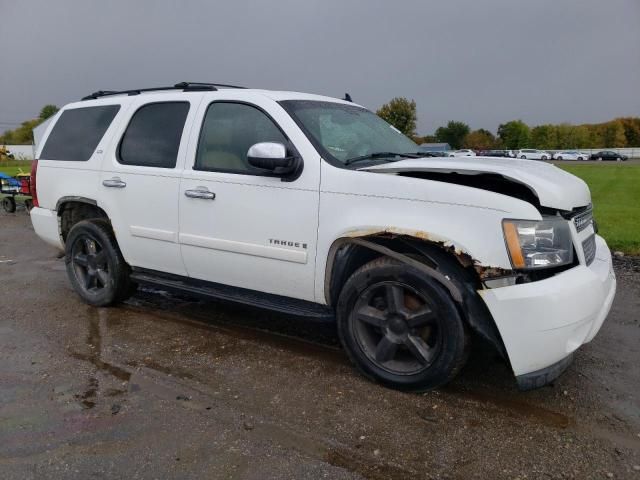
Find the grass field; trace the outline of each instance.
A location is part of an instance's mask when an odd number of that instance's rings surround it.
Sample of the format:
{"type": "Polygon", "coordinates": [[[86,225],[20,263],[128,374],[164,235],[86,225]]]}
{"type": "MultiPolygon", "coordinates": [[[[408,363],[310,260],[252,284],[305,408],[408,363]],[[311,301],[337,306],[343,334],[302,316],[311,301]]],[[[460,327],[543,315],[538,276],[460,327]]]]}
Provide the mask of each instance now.
{"type": "Polygon", "coordinates": [[[640,164],[604,164],[563,164],[559,167],[583,179],[590,186],[594,208],[594,216],[599,228],[599,234],[605,238],[613,251],[620,251],[632,255],[640,255],[640,164]]]}
{"type": "Polygon", "coordinates": [[[4,173],[10,176],[14,176],[20,173],[30,173],[31,165],[31,161],[9,160],[11,161],[0,161],[0,173],[4,173]]]}
{"type": "MultiPolygon", "coordinates": [[[[594,207],[594,214],[600,230],[600,234],[605,238],[613,251],[618,250],[631,255],[640,255],[640,164],[575,163],[558,165],[565,170],[576,175],[586,181],[591,190],[594,207]]],[[[0,172],[13,176],[21,172],[29,173],[30,168],[30,161],[11,161],[9,162],[0,162],[0,172]]]]}

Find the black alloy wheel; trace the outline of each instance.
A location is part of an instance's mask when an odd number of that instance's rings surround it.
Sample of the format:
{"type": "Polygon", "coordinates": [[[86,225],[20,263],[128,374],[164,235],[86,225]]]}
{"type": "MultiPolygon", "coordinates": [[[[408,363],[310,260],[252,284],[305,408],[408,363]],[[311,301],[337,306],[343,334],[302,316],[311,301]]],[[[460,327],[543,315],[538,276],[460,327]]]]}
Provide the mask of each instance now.
{"type": "Polygon", "coordinates": [[[422,295],[410,286],[396,281],[390,281],[373,284],[360,295],[352,312],[354,333],[360,347],[369,360],[382,369],[396,375],[409,375],[418,373],[428,368],[442,347],[440,335],[438,308],[422,295]]]}
{"type": "Polygon", "coordinates": [[[112,281],[110,274],[106,251],[99,241],[86,234],[77,236],[72,247],[71,258],[71,263],[80,287],[88,294],[97,294],[102,289],[108,288],[112,281]]]}
{"type": "MultiPolygon", "coordinates": [[[[417,268],[387,257],[381,257],[364,265],[354,272],[342,288],[336,309],[338,333],[343,347],[353,363],[365,376],[384,385],[402,390],[423,391],[443,385],[454,378],[466,362],[469,342],[467,327],[458,307],[445,287],[417,268]]],[[[446,273],[453,277],[458,271],[455,265],[446,273]]]]}
{"type": "Polygon", "coordinates": [[[129,280],[130,268],[123,258],[118,246],[110,224],[107,219],[92,219],[80,221],[72,227],[65,241],[65,259],[67,270],[67,274],[72,285],[84,302],[96,306],[108,306],[128,298],[135,290],[135,285],[129,280]]]}

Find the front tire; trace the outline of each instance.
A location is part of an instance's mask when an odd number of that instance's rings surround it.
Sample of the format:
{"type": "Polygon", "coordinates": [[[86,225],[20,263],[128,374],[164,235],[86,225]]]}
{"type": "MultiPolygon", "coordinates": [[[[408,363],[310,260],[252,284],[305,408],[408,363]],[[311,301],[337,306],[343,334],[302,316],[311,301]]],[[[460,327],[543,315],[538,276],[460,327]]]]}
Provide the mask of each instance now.
{"type": "Polygon", "coordinates": [[[525,159],[528,158],[524,155],[520,156],[521,159],[525,159]]]}
{"type": "Polygon", "coordinates": [[[339,298],[337,309],[338,333],[343,347],[354,364],[365,376],[386,386],[402,390],[425,391],[446,384],[456,376],[466,361],[468,348],[468,337],[467,328],[452,298],[444,287],[415,268],[386,257],[382,257],[366,264],[355,272],[345,284],[339,298]]]}
{"type": "Polygon", "coordinates": [[[541,160],[546,161],[548,157],[544,155],[542,157],[541,155],[541,160]]]}
{"type": "Polygon", "coordinates": [[[72,286],[85,303],[95,306],[109,306],[125,299],[132,293],[132,285],[129,278],[129,268],[121,254],[109,223],[104,219],[82,220],[72,227],[65,242],[65,260],[67,273],[72,286]]]}

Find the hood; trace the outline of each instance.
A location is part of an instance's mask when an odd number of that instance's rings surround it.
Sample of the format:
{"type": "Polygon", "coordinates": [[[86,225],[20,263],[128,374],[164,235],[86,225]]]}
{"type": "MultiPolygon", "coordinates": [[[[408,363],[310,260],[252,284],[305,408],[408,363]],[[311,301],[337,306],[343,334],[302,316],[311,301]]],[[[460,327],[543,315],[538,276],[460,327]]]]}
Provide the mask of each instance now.
{"type": "MultiPolygon", "coordinates": [[[[553,165],[541,161],[485,157],[446,157],[441,158],[429,158],[409,159],[385,164],[362,168],[361,170],[382,173],[393,173],[408,175],[412,173],[439,174],[435,179],[441,181],[448,181],[440,174],[455,174],[473,176],[478,176],[479,181],[469,185],[475,188],[483,188],[483,178],[489,173],[494,179],[496,175],[505,179],[525,186],[536,196],[541,206],[551,208],[570,211],[574,208],[588,205],[591,201],[589,188],[583,180],[553,165]]],[[[487,186],[487,190],[497,191],[487,186]]]]}

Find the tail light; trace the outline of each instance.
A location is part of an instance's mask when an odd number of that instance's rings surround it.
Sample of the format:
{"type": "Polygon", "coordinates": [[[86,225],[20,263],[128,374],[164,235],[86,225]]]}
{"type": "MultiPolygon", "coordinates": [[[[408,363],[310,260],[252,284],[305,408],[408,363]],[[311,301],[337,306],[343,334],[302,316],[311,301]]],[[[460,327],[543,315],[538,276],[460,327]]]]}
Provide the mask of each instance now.
{"type": "Polygon", "coordinates": [[[32,199],[33,207],[39,207],[39,204],[37,194],[36,180],[37,172],[38,161],[36,158],[32,163],[31,169],[30,180],[30,186],[32,199]]]}

